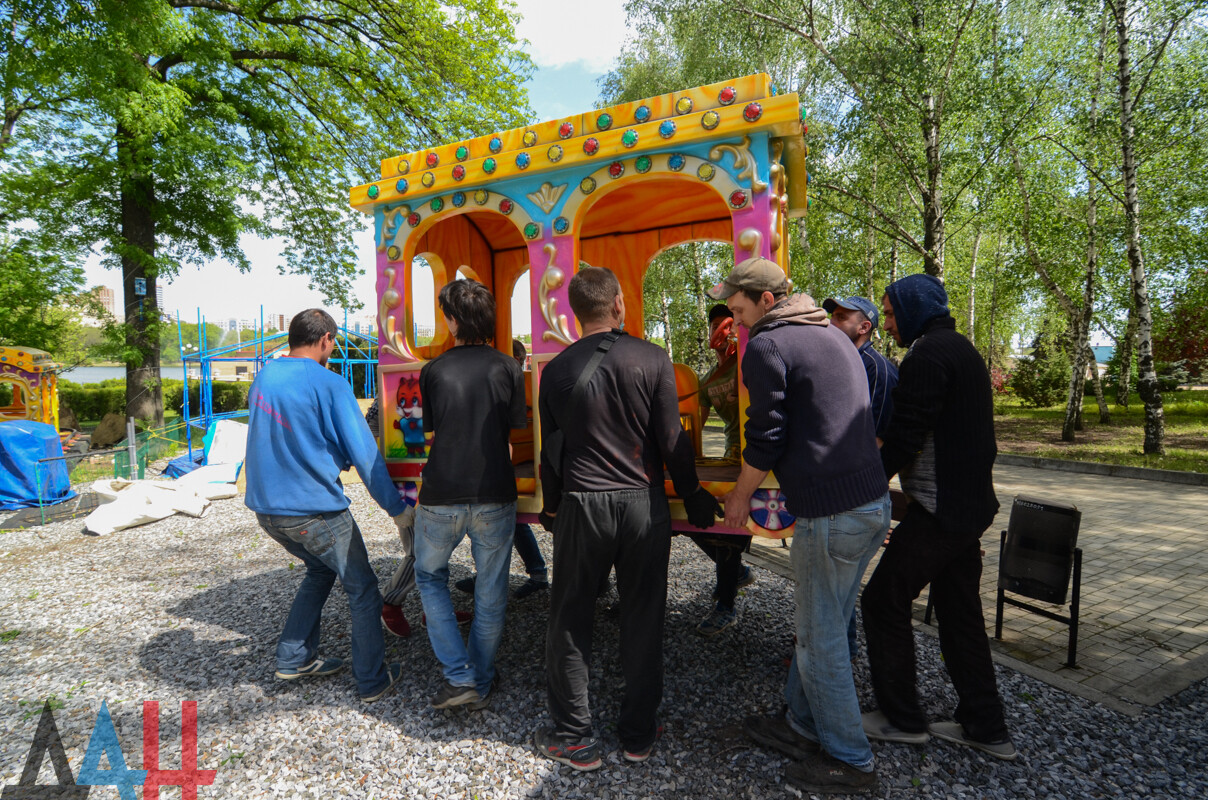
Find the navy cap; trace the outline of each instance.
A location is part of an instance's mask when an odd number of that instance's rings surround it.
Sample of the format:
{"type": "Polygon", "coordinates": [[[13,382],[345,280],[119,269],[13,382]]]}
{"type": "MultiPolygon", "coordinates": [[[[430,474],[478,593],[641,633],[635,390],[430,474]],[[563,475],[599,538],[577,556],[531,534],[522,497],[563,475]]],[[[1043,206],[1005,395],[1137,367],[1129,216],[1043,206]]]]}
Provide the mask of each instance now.
{"type": "Polygon", "coordinates": [[[827,298],[822,304],[822,308],[829,313],[833,313],[836,307],[840,307],[850,310],[858,311],[865,315],[870,321],[874,330],[877,328],[879,320],[879,312],[876,306],[869,300],[863,297],[854,296],[841,300],[837,300],[833,298],[827,298]]]}

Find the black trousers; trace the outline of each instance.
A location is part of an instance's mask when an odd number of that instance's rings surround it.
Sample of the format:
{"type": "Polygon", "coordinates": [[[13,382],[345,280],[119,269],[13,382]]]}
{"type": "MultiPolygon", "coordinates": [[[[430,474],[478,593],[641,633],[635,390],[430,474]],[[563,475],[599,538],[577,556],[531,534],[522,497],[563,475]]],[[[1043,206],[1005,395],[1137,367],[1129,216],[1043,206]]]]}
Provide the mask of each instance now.
{"type": "Polygon", "coordinates": [[[721,534],[688,534],[697,545],[716,565],[716,573],[718,600],[725,607],[733,609],[737,595],[737,585],[742,566],[741,554],[748,550],[752,537],[748,536],[721,534]]]}
{"type": "Polygon", "coordinates": [[[890,542],[864,590],[861,603],[873,689],[879,707],[891,724],[906,732],[926,731],[927,721],[918,700],[915,651],[910,605],[928,583],[938,622],[940,644],[944,662],[960,701],[953,716],[971,738],[992,743],[1008,736],[988,642],[980,596],[981,561],[979,532],[958,534],[941,529],[934,517],[918,504],[911,504],[903,520],[891,534],[890,542]]]}
{"type": "Polygon", "coordinates": [[[573,739],[593,736],[588,690],[595,604],[600,584],[615,565],[620,606],[620,652],[625,691],[621,704],[618,732],[622,745],[633,751],[646,749],[656,738],[656,717],[663,690],[663,636],[671,533],[668,501],[660,489],[566,493],[559,507],[554,534],[551,604],[546,650],[549,707],[558,738],[573,739]]]}

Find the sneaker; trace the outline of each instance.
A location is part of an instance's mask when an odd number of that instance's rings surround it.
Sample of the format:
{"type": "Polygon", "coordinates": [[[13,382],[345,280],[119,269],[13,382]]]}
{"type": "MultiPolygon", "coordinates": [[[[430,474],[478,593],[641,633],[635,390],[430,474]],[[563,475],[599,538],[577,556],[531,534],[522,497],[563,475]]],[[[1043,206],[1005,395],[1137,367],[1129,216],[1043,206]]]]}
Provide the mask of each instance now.
{"type": "Polygon", "coordinates": [[[411,633],[411,629],[410,625],[406,619],[401,606],[387,604],[383,604],[381,615],[384,626],[390,633],[401,638],[409,637],[411,633]]]}
{"type": "Polygon", "coordinates": [[[864,772],[851,765],[833,758],[828,754],[821,752],[810,756],[804,761],[791,764],[786,768],[785,775],[787,782],[806,792],[824,794],[845,794],[870,791],[878,787],[878,781],[875,771],[864,772]]]}
{"type": "Polygon", "coordinates": [[[475,591],[476,579],[476,575],[470,575],[472,576],[459,580],[454,583],[454,587],[461,592],[472,595],[475,591]]]}
{"type": "Polygon", "coordinates": [[[821,744],[798,733],[788,723],[783,714],[760,715],[748,716],[744,721],[744,729],[749,736],[757,742],[773,749],[799,762],[821,751],[821,744]]]}
{"type": "Polygon", "coordinates": [[[513,596],[517,599],[523,599],[536,593],[548,590],[549,586],[548,581],[539,581],[529,577],[523,584],[514,591],[513,596]]]}
{"type": "Polygon", "coordinates": [[[383,697],[392,690],[395,684],[401,676],[401,663],[395,662],[386,665],[389,682],[382,688],[376,692],[368,695],[362,695],[360,698],[362,702],[369,703],[375,702],[383,697]]]}
{"type": "MultiPolygon", "coordinates": [[[[471,623],[473,619],[473,614],[470,612],[457,610],[459,611],[455,611],[455,617],[458,625],[461,626],[467,625],[471,623]]],[[[421,626],[426,628],[426,614],[421,614],[421,626]]]]}
{"type": "Polygon", "coordinates": [[[1009,738],[1005,737],[999,741],[991,742],[985,742],[973,739],[968,736],[959,722],[934,722],[929,727],[930,733],[938,738],[954,743],[966,745],[1006,761],[1012,761],[1016,759],[1018,754],[1015,747],[1009,738]]]}
{"type": "Polygon", "coordinates": [[[664,732],[664,725],[658,724],[656,728],[655,739],[646,747],[640,750],[632,750],[628,748],[623,748],[623,758],[632,763],[641,763],[649,759],[657,742],[662,736],[664,732]]]}
{"type": "Polygon", "coordinates": [[[534,734],[534,744],[541,755],[569,766],[578,771],[591,771],[599,768],[603,764],[600,754],[601,748],[598,739],[593,737],[582,739],[573,744],[568,741],[555,738],[555,727],[550,726],[537,729],[534,734]]]}
{"type": "Polygon", "coordinates": [[[318,677],[327,676],[340,671],[343,667],[344,661],[338,658],[317,658],[308,664],[299,668],[284,668],[276,670],[275,676],[279,679],[288,681],[306,677],[318,677]]]}
{"type": "Polygon", "coordinates": [[[433,708],[444,709],[468,704],[481,700],[477,691],[474,686],[455,686],[443,679],[440,690],[430,699],[430,704],[433,708]]]}
{"type": "Polygon", "coordinates": [[[715,636],[736,623],[737,617],[735,609],[723,607],[720,603],[715,606],[714,610],[699,623],[695,629],[698,634],[707,637],[715,636]]]}
{"type": "MultiPolygon", "coordinates": [[[[748,565],[743,565],[743,570],[740,574],[735,588],[740,590],[755,583],[755,577],[752,569],[748,565]]],[[[712,599],[716,602],[719,598],[719,589],[715,586],[712,595],[712,599]]]]}
{"type": "Polygon", "coordinates": [[[891,724],[881,711],[862,713],[862,721],[864,732],[869,739],[895,743],[916,744],[922,744],[928,741],[929,737],[928,731],[912,732],[904,731],[891,724]]]}
{"type": "Polygon", "coordinates": [[[470,711],[478,711],[486,709],[490,705],[491,699],[497,689],[499,682],[499,675],[497,671],[492,681],[489,689],[486,695],[480,695],[472,702],[465,704],[465,708],[470,711]]]}

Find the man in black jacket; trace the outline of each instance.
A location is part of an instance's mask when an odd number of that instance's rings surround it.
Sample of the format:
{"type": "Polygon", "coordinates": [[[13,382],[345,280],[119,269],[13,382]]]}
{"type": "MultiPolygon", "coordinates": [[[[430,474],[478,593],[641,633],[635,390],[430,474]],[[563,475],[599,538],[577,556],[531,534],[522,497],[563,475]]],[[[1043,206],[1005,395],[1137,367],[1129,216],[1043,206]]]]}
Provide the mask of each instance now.
{"type": "Polygon", "coordinates": [[[931,735],[979,749],[1003,760],[1013,760],[1017,753],[1007,730],[988,643],[979,592],[981,573],[980,537],[993,520],[999,508],[991,477],[996,452],[990,379],[979,352],[955,328],[942,282],[931,276],[918,273],[889,285],[882,300],[885,328],[900,345],[910,347],[900,366],[898,384],[893,393],[894,411],[880,452],[887,477],[898,474],[910,504],[862,595],[862,607],[874,693],[880,710],[863,715],[867,736],[886,741],[921,743],[931,735]],[[928,584],[938,619],[941,650],[959,699],[954,721],[928,724],[918,700],[911,603],[928,584]]]}
{"type": "Polygon", "coordinates": [[[620,655],[625,688],[617,728],[626,761],[643,762],[650,756],[659,732],[657,713],[663,686],[662,645],[671,533],[670,511],[664,488],[664,464],[694,526],[709,528],[721,506],[698,482],[693,445],[680,424],[673,368],[665,350],[622,332],[626,308],[618,280],[611,270],[583,265],[568,286],[569,303],[582,328],[582,337],[545,366],[539,381],[539,407],[543,442],[540,473],[544,500],[542,522],[554,535],[553,573],[546,655],[549,704],[553,725],[535,731],[534,741],[540,754],[584,772],[602,766],[600,741],[593,735],[588,689],[594,610],[597,590],[615,565],[620,603],[620,655]],[[576,408],[569,407],[581,374],[606,339],[612,343],[585,384],[576,408]],[[560,453],[551,452],[550,441],[558,431],[564,439],[560,453]]]}

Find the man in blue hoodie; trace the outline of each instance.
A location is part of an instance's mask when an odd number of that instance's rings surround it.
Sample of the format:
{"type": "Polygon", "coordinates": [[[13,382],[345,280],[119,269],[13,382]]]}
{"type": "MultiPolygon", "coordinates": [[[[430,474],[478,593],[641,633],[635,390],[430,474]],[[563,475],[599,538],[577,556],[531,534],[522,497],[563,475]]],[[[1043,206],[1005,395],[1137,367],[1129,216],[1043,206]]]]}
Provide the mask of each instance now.
{"type": "Polygon", "coordinates": [[[902,487],[911,502],[864,591],[861,603],[873,689],[880,711],[864,714],[865,730],[871,739],[920,744],[930,735],[974,747],[1003,760],[1013,760],[1017,754],[1007,730],[986,634],[980,595],[981,561],[980,538],[999,510],[991,473],[996,454],[990,377],[979,353],[965,337],[956,331],[942,282],[931,276],[917,273],[889,285],[882,300],[885,330],[909,350],[900,365],[892,418],[883,437],[881,456],[887,478],[899,473],[902,487]],[[918,700],[911,603],[928,584],[939,622],[939,638],[946,667],[959,698],[954,721],[928,724],[918,700]]]}
{"type": "Polygon", "coordinates": [[[785,686],[786,714],[748,717],[744,727],[754,740],[800,760],[786,768],[786,780],[804,791],[822,793],[869,791],[877,785],[873,755],[862,726],[845,633],[865,570],[884,537],[891,517],[888,487],[877,452],[867,383],[859,355],[844,332],[828,324],[827,315],[807,294],[789,295],[784,269],[768,259],[753,257],[740,263],[708,295],[726,302],[736,321],[751,333],[740,369],[750,397],[743,461],[735,489],[725,497],[725,525],[745,528],[753,493],[773,470],[789,511],[796,516],[791,557],[796,584],[795,649],[785,686]]]}
{"type": "Polygon", "coordinates": [[[384,664],[384,640],[380,620],[383,599],[360,531],[351,513],[338,475],[354,465],[374,500],[398,522],[407,507],[391,479],[349,384],[325,366],[335,346],[337,327],[332,317],[320,309],[311,309],[294,316],[289,329],[290,356],[269,361],[256,378],[249,393],[249,420],[245,465],[247,480],[246,502],[267,534],[307,567],[276,648],[276,677],[285,680],[331,675],[343,667],[341,658],[321,658],[317,653],[322,609],[337,578],[347,594],[350,606],[352,669],[361,700],[371,703],[388,693],[401,672],[399,663],[384,664]]]}

